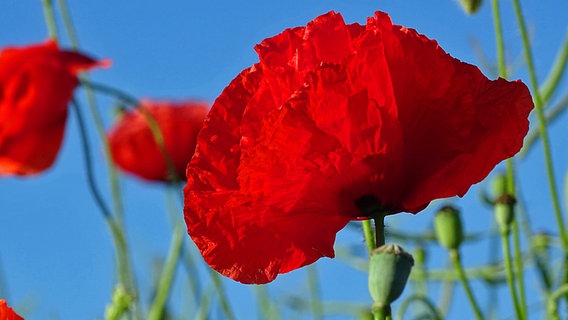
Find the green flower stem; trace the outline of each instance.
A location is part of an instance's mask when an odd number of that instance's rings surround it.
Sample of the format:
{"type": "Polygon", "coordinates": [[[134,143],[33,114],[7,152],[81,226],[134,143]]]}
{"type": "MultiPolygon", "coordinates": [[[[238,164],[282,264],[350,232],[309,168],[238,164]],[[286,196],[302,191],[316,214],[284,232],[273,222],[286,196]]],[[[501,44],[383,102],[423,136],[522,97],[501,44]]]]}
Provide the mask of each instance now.
{"type": "Polygon", "coordinates": [[[373,305],[372,312],[374,320],[386,320],[391,318],[391,310],[390,306],[384,306],[382,307],[373,305]]]}
{"type": "Polygon", "coordinates": [[[430,313],[431,317],[427,318],[429,319],[438,320],[442,320],[443,318],[441,314],[432,302],[425,296],[420,294],[421,295],[414,295],[410,296],[403,301],[398,309],[396,319],[401,320],[405,319],[404,316],[405,311],[407,310],[411,303],[416,302],[421,302],[427,309],[430,313]]]}
{"type": "MultiPolygon", "coordinates": [[[[496,42],[499,76],[506,79],[507,78],[506,61],[505,61],[503,33],[499,4],[499,0],[492,0],[492,6],[494,25],[495,38],[496,42]]],[[[517,223],[513,221],[513,234],[515,246],[515,262],[517,270],[517,278],[521,300],[522,309],[520,310],[523,315],[526,315],[526,306],[524,290],[524,279],[522,271],[522,266],[519,236],[519,229],[517,223]]],[[[513,196],[516,196],[514,169],[514,164],[511,158],[506,161],[507,175],[507,185],[508,193],[513,196]]],[[[508,281],[514,303],[517,302],[516,307],[518,306],[517,297],[512,281],[508,281]]],[[[508,256],[505,261],[509,261],[508,256]]]]}
{"type": "Polygon", "coordinates": [[[170,293],[175,273],[175,268],[179,260],[181,253],[183,241],[184,230],[182,225],[178,224],[175,228],[173,234],[168,255],[160,277],[156,295],[150,309],[148,317],[149,320],[161,320],[164,314],[166,301],[170,293]]]}
{"type": "Polygon", "coordinates": [[[375,242],[375,238],[373,233],[371,225],[371,221],[368,219],[362,221],[362,225],[365,239],[369,252],[369,253],[376,248],[375,242]]]}
{"type": "Polygon", "coordinates": [[[269,293],[265,285],[257,285],[253,286],[258,303],[259,309],[259,319],[269,319],[280,320],[280,315],[276,305],[272,303],[271,299],[269,297],[269,293]]]}
{"type": "Polygon", "coordinates": [[[377,217],[376,216],[374,220],[375,224],[375,240],[376,246],[377,248],[385,244],[384,220],[384,215],[380,212],[377,217]]]}
{"type": "MultiPolygon", "coordinates": [[[[546,116],[546,123],[549,124],[556,120],[564,111],[568,109],[568,91],[554,106],[550,108],[546,116]]],[[[540,136],[540,130],[531,130],[528,135],[526,139],[523,147],[520,153],[521,158],[525,157],[531,149],[534,144],[540,136]]]]}
{"type": "Polygon", "coordinates": [[[492,0],[492,7],[494,26],[494,30],[496,43],[498,64],[499,76],[503,78],[507,78],[507,73],[506,68],[504,44],[502,26],[500,11],[499,6],[499,0],[492,0]]]}
{"type": "Polygon", "coordinates": [[[468,280],[464,271],[461,261],[458,249],[454,249],[449,251],[449,257],[452,262],[466,293],[468,300],[470,303],[477,319],[479,320],[483,320],[483,317],[479,307],[475,299],[471,289],[469,285],[468,280]]]}
{"type": "Polygon", "coordinates": [[[323,319],[323,311],[321,303],[321,295],[318,280],[318,276],[317,271],[315,265],[311,265],[307,268],[308,278],[308,284],[310,295],[310,305],[312,312],[314,320],[319,320],[323,319]]]}
{"type": "Polygon", "coordinates": [[[44,14],[44,18],[47,26],[48,32],[49,37],[57,41],[58,37],[58,34],[54,15],[52,3],[52,0],[42,0],[42,5],[44,14]]]}
{"type": "Polygon", "coordinates": [[[548,311],[549,319],[558,320],[560,320],[560,317],[558,315],[558,308],[557,301],[559,298],[568,294],[568,283],[567,285],[566,283],[561,286],[558,289],[548,296],[548,303],[547,307],[548,311]]]}
{"type": "Polygon", "coordinates": [[[508,286],[511,297],[512,298],[516,316],[516,318],[522,320],[526,319],[526,316],[522,312],[517,295],[515,286],[513,268],[511,262],[511,257],[509,239],[507,231],[502,231],[501,234],[502,245],[506,272],[508,286]]]}
{"type": "Polygon", "coordinates": [[[100,93],[112,96],[120,100],[128,105],[135,106],[139,104],[139,100],[133,96],[120,89],[109,86],[108,85],[91,81],[87,82],[81,82],[81,86],[82,85],[100,93]]]}
{"type": "Polygon", "coordinates": [[[568,32],[567,32],[563,43],[556,57],[552,67],[540,91],[541,95],[544,105],[548,103],[556,90],[561,79],[565,72],[566,68],[568,64],[568,32]]]}
{"type": "Polygon", "coordinates": [[[93,196],[97,205],[102,213],[110,229],[116,252],[117,266],[120,283],[134,296],[136,296],[136,292],[132,275],[130,271],[129,262],[125,238],[123,230],[116,222],[97,187],[94,176],[93,164],[91,158],[91,149],[88,140],[85,121],[79,105],[74,98],[71,104],[77,118],[80,139],[82,143],[82,147],[85,161],[85,167],[89,189],[93,196]]]}
{"type": "Polygon", "coordinates": [[[220,300],[221,308],[224,315],[225,319],[232,320],[236,319],[228,301],[220,276],[215,270],[209,268],[209,272],[214,286],[220,300]]]}
{"type": "MultiPolygon", "coordinates": [[[[71,18],[66,1],[67,0],[58,0],[58,8],[62,18],[65,23],[64,22],[64,27],[66,31],[66,33],[69,39],[72,44],[75,44],[77,47],[79,43],[78,38],[73,27],[72,19],[71,18]]],[[[48,0],[51,1],[53,0],[48,0]]]]}
{"type": "Polygon", "coordinates": [[[555,216],[560,236],[565,257],[568,258],[568,236],[566,231],[561,209],[556,184],[552,160],[546,120],[543,109],[542,99],[539,92],[535,68],[533,62],[530,44],[519,0],[513,0],[514,9],[522,39],[526,62],[527,64],[531,88],[540,128],[540,133],[542,141],[549,187],[554,209],[555,216]]]}
{"type": "MultiPolygon", "coordinates": [[[[520,308],[521,313],[525,319],[528,317],[527,303],[526,302],[525,287],[523,271],[523,263],[521,247],[520,242],[520,232],[518,223],[515,219],[512,223],[513,244],[514,248],[514,265],[516,277],[518,288],[520,308]]],[[[529,254],[533,255],[532,249],[529,254]]]]}
{"type": "MultiPolygon", "coordinates": [[[[113,202],[114,216],[107,211],[107,221],[113,237],[113,241],[116,249],[118,274],[120,283],[126,288],[133,298],[131,306],[134,312],[135,318],[140,318],[138,307],[138,297],[136,285],[134,280],[124,228],[123,222],[122,203],[116,168],[111,158],[110,149],[102,120],[97,108],[94,93],[86,87],[86,92],[88,104],[96,129],[104,148],[106,162],[108,163],[110,185],[113,202]]],[[[74,29],[64,1],[59,2],[62,11],[66,13],[63,18],[64,24],[72,42],[72,47],[78,50],[78,42],[73,31],[74,29]]],[[[87,76],[80,76],[81,81],[88,82],[87,76]]]]}

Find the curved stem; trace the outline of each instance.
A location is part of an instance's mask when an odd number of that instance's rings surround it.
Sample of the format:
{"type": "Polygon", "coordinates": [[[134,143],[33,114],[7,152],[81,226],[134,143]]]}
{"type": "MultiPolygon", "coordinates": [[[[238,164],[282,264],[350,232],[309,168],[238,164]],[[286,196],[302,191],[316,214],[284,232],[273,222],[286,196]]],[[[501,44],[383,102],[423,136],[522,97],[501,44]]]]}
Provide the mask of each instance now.
{"type": "Polygon", "coordinates": [[[463,268],[461,262],[460,256],[458,251],[454,249],[455,250],[450,250],[449,255],[450,259],[452,262],[458,274],[460,282],[462,283],[468,299],[477,319],[479,320],[483,320],[483,317],[479,307],[475,299],[472,291],[470,287],[466,276],[463,268]]]}
{"type": "Polygon", "coordinates": [[[104,84],[91,81],[81,81],[81,85],[101,93],[115,97],[127,104],[134,106],[139,105],[139,100],[132,95],[120,89],[113,87],[104,84]]]}
{"type": "Polygon", "coordinates": [[[442,320],[442,315],[435,306],[429,299],[422,295],[412,295],[403,301],[398,309],[396,320],[400,320],[404,319],[404,314],[406,310],[407,310],[411,303],[416,302],[421,302],[430,312],[432,316],[432,319],[437,320],[442,320]]]}

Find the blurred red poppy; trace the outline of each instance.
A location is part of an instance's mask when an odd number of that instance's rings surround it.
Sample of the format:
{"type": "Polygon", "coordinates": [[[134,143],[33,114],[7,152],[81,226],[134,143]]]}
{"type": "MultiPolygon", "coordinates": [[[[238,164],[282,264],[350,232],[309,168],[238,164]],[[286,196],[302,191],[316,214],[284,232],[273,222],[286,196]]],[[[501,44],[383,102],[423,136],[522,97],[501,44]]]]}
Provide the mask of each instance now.
{"type": "Polygon", "coordinates": [[[333,257],[335,236],[349,221],[378,214],[417,213],[435,199],[465,194],[471,185],[480,181],[501,161],[520,151],[529,123],[527,117],[533,106],[528,88],[519,81],[489,80],[476,67],[452,58],[433,41],[411,29],[393,24],[387,14],[378,11],[364,26],[357,24],[345,25],[341,15],[331,12],[315,19],[306,26],[289,29],[255,46],[260,62],[240,73],[216,100],[198,137],[196,152],[187,169],[188,184],[185,189],[185,218],[189,233],[209,265],[224,275],[244,283],[267,283],[278,275],[311,263],[322,257],[333,257]]]}
{"type": "Polygon", "coordinates": [[[5,300],[1,299],[0,300],[0,320],[22,320],[24,319],[14,312],[12,308],[8,307],[8,306],[5,300]]]}
{"type": "Polygon", "coordinates": [[[67,114],[68,104],[72,96],[73,91],[78,84],[77,73],[98,66],[107,65],[107,61],[99,62],[77,52],[60,50],[55,41],[48,41],[44,43],[21,48],[6,48],[0,52],[0,175],[29,175],[38,173],[50,167],[54,162],[62,142],[67,114]]]}
{"type": "Polygon", "coordinates": [[[108,135],[113,160],[121,169],[144,179],[154,181],[171,181],[166,164],[164,156],[160,151],[148,124],[148,120],[140,108],[144,108],[148,113],[155,120],[161,131],[166,149],[179,178],[185,178],[186,167],[195,149],[197,135],[202,126],[209,107],[206,103],[198,102],[159,102],[146,100],[136,109],[125,113],[110,131],[108,135]]]}

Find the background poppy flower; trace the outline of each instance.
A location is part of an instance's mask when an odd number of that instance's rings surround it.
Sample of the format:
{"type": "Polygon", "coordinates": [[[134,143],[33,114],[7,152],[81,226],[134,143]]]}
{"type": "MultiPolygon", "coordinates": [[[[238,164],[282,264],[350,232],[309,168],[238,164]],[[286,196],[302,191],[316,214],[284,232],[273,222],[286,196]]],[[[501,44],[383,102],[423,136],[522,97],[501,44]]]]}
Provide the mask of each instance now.
{"type": "Polygon", "coordinates": [[[22,320],[24,319],[14,312],[12,308],[8,307],[8,306],[5,300],[1,299],[0,300],[0,319],[3,320],[22,320]]]}
{"type": "Polygon", "coordinates": [[[154,118],[161,130],[167,152],[172,161],[179,178],[185,178],[185,172],[187,164],[191,158],[195,149],[197,135],[202,126],[209,107],[207,104],[199,102],[158,102],[146,100],[136,109],[126,112],[109,132],[108,136],[113,160],[121,169],[145,179],[153,181],[171,181],[168,175],[168,170],[164,157],[154,139],[146,118],[139,108],[144,108],[154,118]]]}
{"type": "Polygon", "coordinates": [[[199,135],[196,152],[187,169],[188,184],[185,189],[185,218],[189,233],[209,265],[221,273],[243,283],[267,283],[278,275],[311,263],[324,256],[333,257],[334,235],[350,221],[378,210],[387,214],[405,211],[415,213],[423,209],[434,199],[465,194],[471,185],[482,180],[496,164],[519,151],[528,128],[528,115],[533,106],[529,91],[523,83],[487,79],[476,67],[456,60],[443,51],[438,44],[413,30],[393,24],[387,14],[378,11],[364,26],[357,24],[345,25],[341,15],[331,12],[314,19],[306,26],[287,30],[255,46],[261,62],[241,72],[217,98],[199,135]]]}
{"type": "Polygon", "coordinates": [[[0,175],[27,175],[39,173],[52,165],[56,157],[62,141],[67,115],[67,108],[73,91],[78,84],[77,76],[79,72],[87,70],[93,67],[107,65],[108,61],[98,62],[77,52],[60,50],[54,40],[45,43],[21,48],[6,48],[0,52],[0,175]]]}

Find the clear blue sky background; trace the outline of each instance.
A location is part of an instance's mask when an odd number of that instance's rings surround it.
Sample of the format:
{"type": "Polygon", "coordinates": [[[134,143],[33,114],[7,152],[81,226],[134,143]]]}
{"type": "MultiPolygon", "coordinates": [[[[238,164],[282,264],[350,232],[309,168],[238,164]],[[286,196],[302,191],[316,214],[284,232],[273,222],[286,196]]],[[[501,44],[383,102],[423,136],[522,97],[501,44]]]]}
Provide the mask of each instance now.
{"type": "MultiPolygon", "coordinates": [[[[238,72],[258,61],[252,46],[286,28],[302,25],[319,15],[332,10],[341,12],[347,23],[362,22],[376,10],[387,11],[395,23],[411,27],[436,40],[452,56],[481,67],[485,74],[494,78],[494,70],[480,59],[477,50],[483,51],[490,64],[496,59],[490,5],[486,0],[478,14],[466,17],[455,1],[349,1],[341,0],[237,1],[144,1],[70,1],[70,9],[83,50],[96,57],[113,59],[113,68],[95,72],[92,76],[96,81],[120,88],[138,97],[177,99],[198,98],[212,101],[238,72]]],[[[75,116],[71,112],[63,146],[56,164],[42,175],[31,178],[3,178],[0,182],[0,269],[3,279],[0,291],[14,307],[26,307],[26,319],[102,319],[114,282],[114,253],[110,235],[103,219],[88,191],[75,116]]],[[[129,243],[133,254],[142,300],[146,302],[149,297],[153,261],[166,255],[171,232],[165,209],[163,187],[126,176],[122,181],[129,243]]],[[[532,40],[539,80],[544,79],[568,30],[568,3],[562,0],[546,1],[522,1],[532,40]]],[[[20,0],[0,1],[0,47],[36,43],[47,39],[47,34],[40,1],[20,0]]],[[[519,167],[521,190],[535,230],[556,231],[547,190],[540,144],[519,167]]],[[[322,259],[316,265],[321,280],[323,300],[370,304],[365,273],[355,270],[339,259],[322,259]]],[[[512,63],[514,79],[528,80],[522,61],[520,42],[510,1],[502,1],[508,61],[512,63]]],[[[487,209],[479,205],[478,194],[486,185],[480,183],[463,199],[449,201],[462,208],[466,229],[473,232],[487,230],[491,216],[487,209]]],[[[552,129],[554,159],[560,187],[568,167],[568,118],[565,114],[552,129]]],[[[227,280],[226,285],[234,308],[242,320],[256,315],[252,288],[227,280]]],[[[386,219],[390,227],[418,233],[429,230],[433,213],[439,202],[416,216],[402,214],[386,219]]],[[[306,292],[306,270],[298,270],[280,277],[268,287],[272,295],[277,297],[306,292]]],[[[94,154],[98,182],[110,202],[103,156],[91,121],[91,140],[96,148],[94,154]]],[[[465,264],[471,266],[485,263],[489,254],[485,244],[464,247],[465,264]]],[[[355,230],[347,229],[338,234],[337,247],[356,245],[364,249],[362,238],[355,230]]],[[[456,288],[457,301],[450,314],[452,319],[461,319],[460,314],[469,313],[461,288],[456,288]]],[[[112,99],[99,98],[100,107],[108,126],[112,119],[112,99]]],[[[512,315],[513,311],[504,287],[501,292],[501,318],[512,315]]],[[[537,303],[540,297],[534,279],[529,278],[530,289],[529,304],[537,303]]],[[[444,252],[436,250],[429,255],[433,266],[443,266],[444,252]]],[[[475,289],[482,305],[487,304],[487,291],[476,282],[475,289]]],[[[179,306],[183,299],[183,284],[178,280],[174,306],[179,306]]],[[[565,78],[560,93],[566,93],[568,86],[565,78]]],[[[438,291],[433,290],[432,300],[438,300],[438,291]]]]}

